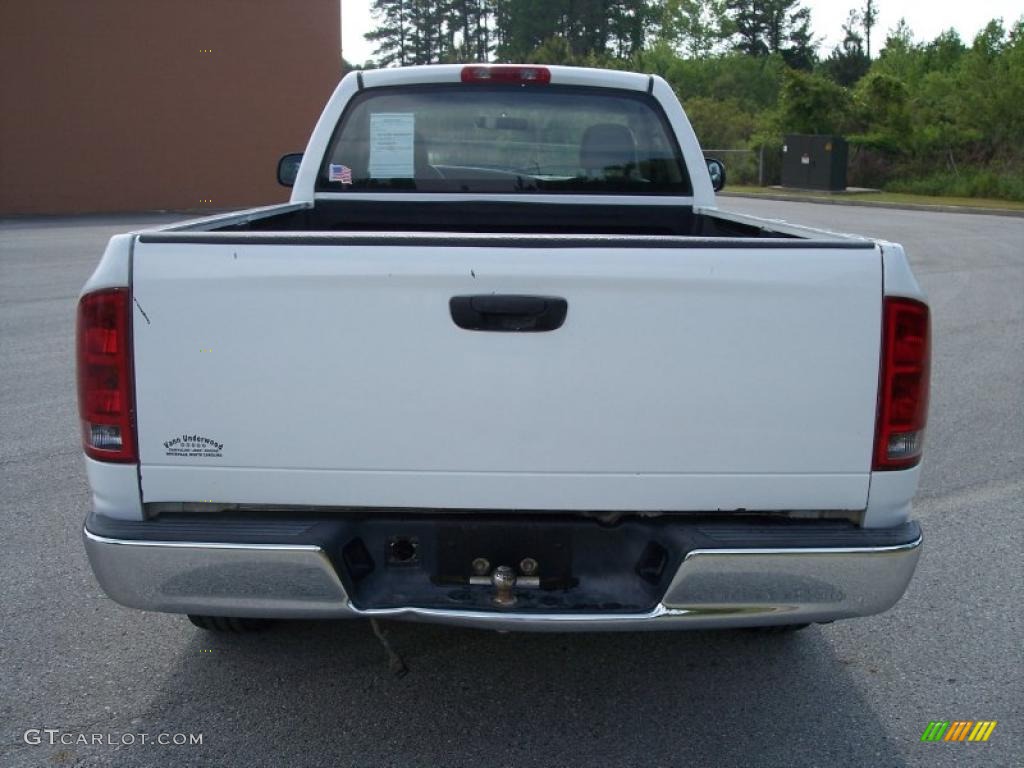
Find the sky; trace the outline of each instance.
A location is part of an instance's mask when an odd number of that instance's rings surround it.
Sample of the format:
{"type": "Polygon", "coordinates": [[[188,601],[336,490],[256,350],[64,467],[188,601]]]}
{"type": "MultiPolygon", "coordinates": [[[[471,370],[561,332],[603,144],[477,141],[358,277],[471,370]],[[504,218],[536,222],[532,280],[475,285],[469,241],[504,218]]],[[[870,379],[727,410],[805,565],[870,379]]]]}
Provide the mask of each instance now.
{"type": "MultiPolygon", "coordinates": [[[[878,24],[873,32],[872,49],[876,54],[889,29],[893,28],[901,17],[906,18],[917,40],[932,40],[941,32],[953,26],[967,43],[993,18],[1002,16],[1007,26],[1024,14],[1024,4],[1019,0],[976,0],[956,3],[940,0],[876,0],[879,11],[878,24]]],[[[371,0],[340,0],[342,9],[342,37],[343,55],[348,61],[358,64],[373,56],[374,45],[364,40],[363,35],[374,27],[374,22],[370,14],[371,0]]],[[[850,8],[863,6],[863,0],[804,0],[803,4],[811,9],[813,30],[816,37],[823,39],[819,54],[826,55],[842,38],[841,26],[845,21],[850,8]]]]}

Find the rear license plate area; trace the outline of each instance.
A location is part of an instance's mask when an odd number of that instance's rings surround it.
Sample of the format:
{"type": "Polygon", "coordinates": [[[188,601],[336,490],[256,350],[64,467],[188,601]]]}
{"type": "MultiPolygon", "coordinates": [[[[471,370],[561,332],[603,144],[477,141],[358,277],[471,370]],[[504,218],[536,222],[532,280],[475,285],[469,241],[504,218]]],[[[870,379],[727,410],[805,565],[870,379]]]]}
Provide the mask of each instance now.
{"type": "Polygon", "coordinates": [[[542,526],[473,523],[440,526],[437,533],[437,561],[434,579],[440,585],[469,585],[472,578],[490,575],[497,567],[508,566],[520,576],[537,576],[541,590],[571,589],[577,582],[573,575],[573,542],[569,531],[546,529],[542,526]],[[531,573],[530,563],[523,561],[532,561],[536,571],[531,573]],[[487,565],[486,569],[479,567],[484,561],[487,565]]]}

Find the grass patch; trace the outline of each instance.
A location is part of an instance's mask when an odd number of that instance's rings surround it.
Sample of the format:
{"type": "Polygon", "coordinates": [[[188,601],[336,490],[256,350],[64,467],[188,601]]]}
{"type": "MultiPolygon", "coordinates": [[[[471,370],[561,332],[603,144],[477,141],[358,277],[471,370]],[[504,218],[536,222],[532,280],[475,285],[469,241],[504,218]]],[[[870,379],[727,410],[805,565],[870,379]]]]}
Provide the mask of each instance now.
{"type": "Polygon", "coordinates": [[[982,168],[965,168],[959,173],[943,172],[935,173],[925,177],[892,180],[885,185],[886,191],[932,196],[936,195],[941,196],[949,195],[961,197],[999,199],[1010,201],[1024,201],[1024,169],[1003,169],[998,172],[994,170],[982,168]]]}
{"type": "Polygon", "coordinates": [[[727,194],[731,192],[747,195],[760,195],[783,196],[797,200],[848,200],[880,205],[893,204],[904,204],[942,206],[955,206],[969,208],[981,208],[1024,211],[1024,202],[1010,201],[1001,199],[987,198],[928,195],[893,192],[848,192],[832,193],[813,191],[739,185],[727,185],[724,191],[727,194]]]}

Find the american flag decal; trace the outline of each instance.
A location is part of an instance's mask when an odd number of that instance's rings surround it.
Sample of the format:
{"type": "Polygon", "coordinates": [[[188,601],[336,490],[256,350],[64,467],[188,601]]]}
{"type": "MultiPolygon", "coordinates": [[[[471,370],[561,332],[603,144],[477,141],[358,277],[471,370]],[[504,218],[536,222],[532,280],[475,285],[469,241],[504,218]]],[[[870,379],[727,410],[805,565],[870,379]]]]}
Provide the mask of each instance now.
{"type": "Polygon", "coordinates": [[[343,184],[352,184],[352,170],[347,166],[343,165],[329,164],[329,182],[339,182],[343,184]]]}

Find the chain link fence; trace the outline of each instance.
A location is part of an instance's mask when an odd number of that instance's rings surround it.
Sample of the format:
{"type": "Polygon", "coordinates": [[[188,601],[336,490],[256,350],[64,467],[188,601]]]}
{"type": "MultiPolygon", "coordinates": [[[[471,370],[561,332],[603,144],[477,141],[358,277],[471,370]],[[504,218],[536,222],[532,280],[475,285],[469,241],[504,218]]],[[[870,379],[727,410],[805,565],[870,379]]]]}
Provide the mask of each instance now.
{"type": "Polygon", "coordinates": [[[761,148],[760,150],[740,149],[703,149],[704,157],[713,157],[723,162],[726,168],[726,189],[730,185],[751,185],[764,186],[770,183],[770,173],[766,164],[768,150],[761,148]]]}

